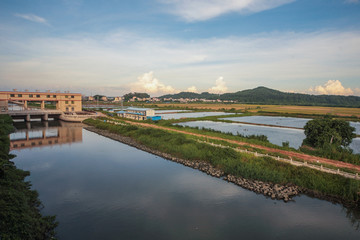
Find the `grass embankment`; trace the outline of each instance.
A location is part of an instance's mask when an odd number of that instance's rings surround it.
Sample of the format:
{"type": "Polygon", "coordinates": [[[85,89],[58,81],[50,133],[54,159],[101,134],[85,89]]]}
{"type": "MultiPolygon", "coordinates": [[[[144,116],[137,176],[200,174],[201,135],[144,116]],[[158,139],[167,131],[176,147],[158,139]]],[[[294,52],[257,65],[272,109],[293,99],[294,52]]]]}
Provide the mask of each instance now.
{"type": "Polygon", "coordinates": [[[54,239],[55,234],[54,230],[57,225],[55,220],[55,216],[42,216],[40,212],[42,206],[36,191],[30,189],[31,187],[31,183],[24,180],[31,173],[16,168],[13,162],[9,161],[15,156],[9,153],[10,141],[8,135],[13,129],[11,118],[7,115],[0,115],[0,239],[54,239]]]}
{"type": "Polygon", "coordinates": [[[180,133],[168,132],[163,130],[150,128],[144,128],[131,125],[124,126],[120,125],[114,125],[98,120],[89,119],[83,122],[101,129],[132,138],[140,143],[153,149],[170,154],[177,157],[189,160],[203,160],[222,170],[227,174],[244,177],[245,178],[283,184],[291,183],[296,185],[328,196],[332,196],[341,199],[345,202],[350,202],[356,205],[360,205],[360,181],[326,173],[303,167],[297,167],[271,159],[270,157],[256,157],[250,154],[240,153],[228,148],[219,148],[198,142],[194,139],[180,133]]]}
{"type": "MultiPolygon", "coordinates": [[[[144,121],[140,121],[129,119],[126,121],[140,122],[144,122],[157,125],[163,126],[169,128],[182,130],[187,132],[205,135],[214,137],[218,137],[230,140],[240,141],[242,142],[278,149],[299,153],[303,153],[314,156],[321,157],[357,165],[360,165],[360,154],[353,154],[350,150],[344,149],[314,149],[306,147],[302,147],[298,149],[286,146],[286,141],[283,146],[279,146],[269,142],[266,136],[262,135],[253,135],[247,136],[239,134],[234,134],[230,132],[224,132],[206,128],[192,127],[177,125],[175,124],[178,123],[196,121],[204,121],[223,122],[234,123],[231,121],[219,119],[225,117],[242,116],[244,115],[224,115],[222,116],[210,116],[198,118],[174,119],[155,121],[148,120],[144,121]]],[[[256,151],[262,153],[267,153],[259,149],[254,149],[251,147],[242,147],[252,151],[256,151]]],[[[123,118],[116,117],[112,117],[120,120],[123,118]]],[[[104,114],[108,114],[105,111],[104,114]]],[[[230,144],[224,143],[226,145],[230,144]]]]}

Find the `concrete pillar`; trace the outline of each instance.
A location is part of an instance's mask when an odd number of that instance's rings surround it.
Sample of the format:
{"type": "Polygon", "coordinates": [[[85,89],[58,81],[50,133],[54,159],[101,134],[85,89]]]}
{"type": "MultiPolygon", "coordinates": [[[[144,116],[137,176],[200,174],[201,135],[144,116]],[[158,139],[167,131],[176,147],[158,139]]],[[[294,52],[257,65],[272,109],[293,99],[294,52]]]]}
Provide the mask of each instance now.
{"type": "Polygon", "coordinates": [[[24,110],[27,110],[28,108],[28,103],[27,102],[29,101],[25,100],[24,103],[24,110]]]}
{"type": "Polygon", "coordinates": [[[45,109],[45,101],[41,101],[41,109],[45,109]]]}
{"type": "Polygon", "coordinates": [[[42,117],[42,121],[48,121],[48,115],[46,112],[42,117]]]}
{"type": "Polygon", "coordinates": [[[27,114],[25,120],[25,121],[30,122],[31,119],[30,114],[27,114]]]}
{"type": "Polygon", "coordinates": [[[44,128],[42,131],[42,138],[45,139],[46,139],[46,130],[44,128]]]}
{"type": "Polygon", "coordinates": [[[47,129],[49,125],[48,121],[47,120],[46,122],[45,120],[44,125],[47,129]]]}
{"type": "Polygon", "coordinates": [[[29,140],[29,133],[30,132],[26,131],[26,140],[29,140]]]}
{"type": "Polygon", "coordinates": [[[26,127],[29,131],[31,128],[31,123],[30,122],[26,122],[26,127]]]}

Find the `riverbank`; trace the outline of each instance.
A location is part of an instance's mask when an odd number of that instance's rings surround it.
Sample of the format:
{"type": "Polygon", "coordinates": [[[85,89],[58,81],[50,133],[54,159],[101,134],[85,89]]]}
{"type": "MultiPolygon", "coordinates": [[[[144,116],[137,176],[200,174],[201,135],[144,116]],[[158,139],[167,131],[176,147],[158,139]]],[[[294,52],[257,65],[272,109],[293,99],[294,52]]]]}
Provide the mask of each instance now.
{"type": "Polygon", "coordinates": [[[86,120],[85,123],[99,129],[108,131],[113,134],[134,139],[137,143],[145,146],[152,150],[154,150],[184,159],[192,161],[201,159],[203,161],[209,163],[216,168],[222,170],[225,174],[264,182],[279,184],[284,186],[289,184],[298,186],[301,192],[311,196],[337,203],[341,203],[347,206],[356,207],[360,207],[360,181],[353,179],[347,179],[341,176],[322,172],[312,169],[304,167],[297,167],[274,160],[270,157],[259,157],[244,153],[240,153],[228,148],[226,149],[219,148],[200,143],[194,139],[193,135],[198,138],[197,134],[185,133],[171,129],[168,131],[159,126],[153,126],[149,127],[144,123],[134,125],[132,123],[123,122],[116,125],[97,120],[86,120]]]}
{"type": "Polygon", "coordinates": [[[286,202],[293,199],[291,198],[298,195],[301,193],[301,189],[296,186],[291,184],[285,185],[269,183],[255,180],[247,179],[229,174],[225,174],[224,171],[213,166],[209,163],[204,161],[198,160],[187,160],[172,156],[169,154],[146,147],[145,145],[139,143],[133,139],[129,137],[122,136],[118,134],[112,133],[108,130],[104,130],[91,126],[85,126],[84,129],[126,144],[169,160],[203,172],[211,176],[224,179],[237,185],[254,192],[264,195],[273,199],[282,200],[286,202]]]}
{"type": "Polygon", "coordinates": [[[38,197],[38,193],[34,190],[31,189],[31,183],[25,180],[26,177],[30,175],[30,172],[18,169],[11,160],[15,155],[9,153],[10,149],[10,144],[9,135],[13,130],[11,117],[7,115],[1,115],[0,118],[0,200],[0,239],[55,239],[55,229],[58,223],[56,221],[55,216],[42,216],[41,211],[43,207],[38,197]]]}

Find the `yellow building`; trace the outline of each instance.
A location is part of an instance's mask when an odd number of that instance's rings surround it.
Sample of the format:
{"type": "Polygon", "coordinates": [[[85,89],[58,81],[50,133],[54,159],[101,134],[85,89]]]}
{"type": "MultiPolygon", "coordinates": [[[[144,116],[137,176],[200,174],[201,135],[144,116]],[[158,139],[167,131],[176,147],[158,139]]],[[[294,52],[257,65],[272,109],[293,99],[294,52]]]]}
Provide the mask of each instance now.
{"type": "Polygon", "coordinates": [[[25,109],[28,109],[28,102],[35,102],[40,103],[41,109],[45,109],[45,102],[55,102],[56,106],[56,109],[65,112],[75,112],[82,111],[82,97],[80,93],[64,93],[42,92],[32,92],[24,91],[26,92],[14,91],[0,91],[0,105],[1,111],[7,110],[9,101],[11,102],[23,105],[25,109]]]}

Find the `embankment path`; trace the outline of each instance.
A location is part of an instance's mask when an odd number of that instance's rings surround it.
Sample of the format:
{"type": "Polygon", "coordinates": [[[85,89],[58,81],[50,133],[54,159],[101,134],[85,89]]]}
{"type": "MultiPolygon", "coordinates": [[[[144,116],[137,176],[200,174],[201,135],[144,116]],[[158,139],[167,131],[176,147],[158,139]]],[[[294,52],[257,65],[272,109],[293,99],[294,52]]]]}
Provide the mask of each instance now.
{"type": "Polygon", "coordinates": [[[189,135],[206,138],[210,139],[223,141],[240,146],[247,146],[258,149],[273,153],[277,153],[288,156],[288,157],[301,159],[307,162],[326,164],[331,165],[338,168],[346,168],[358,171],[360,172],[360,166],[348,163],[338,161],[320,157],[312,156],[307,154],[277,149],[259,145],[249,143],[233,140],[217,137],[194,133],[189,132],[181,130],[145,123],[136,122],[128,121],[124,121],[127,123],[140,126],[145,127],[160,129],[168,131],[176,132],[189,135]]]}

